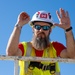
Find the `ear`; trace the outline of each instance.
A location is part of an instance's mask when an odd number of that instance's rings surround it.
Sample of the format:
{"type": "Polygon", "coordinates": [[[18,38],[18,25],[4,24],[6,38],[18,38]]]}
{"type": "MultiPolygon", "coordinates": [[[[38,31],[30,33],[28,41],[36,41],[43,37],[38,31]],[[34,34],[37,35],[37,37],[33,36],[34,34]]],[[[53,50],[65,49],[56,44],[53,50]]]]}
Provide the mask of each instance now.
{"type": "Polygon", "coordinates": [[[34,34],[34,28],[32,26],[32,31],[34,34]]]}

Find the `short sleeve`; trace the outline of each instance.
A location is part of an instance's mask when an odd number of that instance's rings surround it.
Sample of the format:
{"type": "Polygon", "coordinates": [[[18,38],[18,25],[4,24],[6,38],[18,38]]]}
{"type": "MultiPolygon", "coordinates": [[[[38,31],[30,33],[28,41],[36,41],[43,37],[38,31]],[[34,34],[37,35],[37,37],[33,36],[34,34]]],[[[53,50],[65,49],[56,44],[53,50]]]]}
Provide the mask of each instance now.
{"type": "Polygon", "coordinates": [[[56,50],[57,54],[57,56],[60,56],[60,54],[62,50],[66,49],[66,48],[62,43],[56,42],[52,42],[53,45],[56,50]]]}
{"type": "Polygon", "coordinates": [[[24,48],[22,43],[19,43],[18,47],[22,52],[22,57],[24,54],[24,48]]]}

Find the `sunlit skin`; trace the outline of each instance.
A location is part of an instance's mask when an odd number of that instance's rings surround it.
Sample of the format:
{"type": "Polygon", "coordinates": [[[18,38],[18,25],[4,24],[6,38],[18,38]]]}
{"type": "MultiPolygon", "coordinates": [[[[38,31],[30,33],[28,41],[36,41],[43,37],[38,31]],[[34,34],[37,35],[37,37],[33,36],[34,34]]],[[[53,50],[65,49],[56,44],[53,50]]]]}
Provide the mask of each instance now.
{"type": "MultiPolygon", "coordinates": [[[[33,27],[33,32],[34,32],[34,34],[37,37],[38,36],[38,37],[42,37],[42,38],[47,37],[50,33],[51,32],[51,28],[49,30],[46,30],[46,31],[41,28],[40,30],[38,30],[33,27]],[[42,33],[42,32],[44,32],[42,33]],[[45,33],[43,34],[43,33],[45,33]],[[45,35],[44,35],[45,34],[45,35]]],[[[37,25],[44,26],[44,25],[47,25],[50,26],[50,24],[44,22],[36,22],[34,23],[34,26],[36,23],[37,25]]]]}
{"type": "MultiPolygon", "coordinates": [[[[66,33],[65,32],[66,42],[66,49],[62,50],[60,54],[60,57],[65,58],[69,58],[67,57],[73,58],[75,55],[75,44],[74,46],[75,42],[74,44],[74,39],[73,35],[72,30],[68,30],[70,31],[66,32],[66,28],[67,29],[71,27],[69,14],[68,11],[63,10],[65,9],[60,8],[59,12],[57,9],[56,14],[59,21],[59,23],[54,23],[53,26],[58,26],[58,27],[63,29],[66,33]]],[[[15,26],[13,31],[10,37],[7,45],[6,52],[7,55],[11,55],[22,56],[22,52],[18,47],[20,36],[22,27],[27,24],[30,20],[30,16],[25,12],[21,12],[18,17],[17,20],[16,25],[17,25],[19,26],[15,26]]],[[[33,35],[36,37],[41,37],[41,39],[46,38],[44,37],[49,37],[50,33],[51,33],[51,29],[50,29],[46,31],[41,28],[40,30],[35,29],[33,25],[32,30],[33,28],[33,35]]],[[[33,24],[38,24],[42,26],[47,25],[49,26],[49,24],[44,22],[36,22],[33,24]]]]}

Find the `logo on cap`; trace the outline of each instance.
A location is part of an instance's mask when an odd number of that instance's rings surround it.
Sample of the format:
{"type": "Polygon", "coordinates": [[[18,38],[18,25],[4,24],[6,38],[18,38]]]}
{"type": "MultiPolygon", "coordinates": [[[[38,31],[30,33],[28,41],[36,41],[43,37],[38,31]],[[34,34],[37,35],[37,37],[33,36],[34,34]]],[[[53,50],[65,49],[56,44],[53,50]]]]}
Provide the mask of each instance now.
{"type": "Polygon", "coordinates": [[[42,13],[38,12],[36,15],[36,17],[40,16],[38,17],[43,18],[47,19],[47,18],[51,19],[51,17],[50,13],[42,13]]]}

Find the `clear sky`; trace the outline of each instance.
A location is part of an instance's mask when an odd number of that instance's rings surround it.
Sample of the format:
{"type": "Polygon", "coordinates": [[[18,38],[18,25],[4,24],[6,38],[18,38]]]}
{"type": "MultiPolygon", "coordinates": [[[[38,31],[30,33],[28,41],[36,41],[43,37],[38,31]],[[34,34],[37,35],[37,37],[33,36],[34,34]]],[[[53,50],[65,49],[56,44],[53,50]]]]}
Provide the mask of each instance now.
{"type": "MultiPolygon", "coordinates": [[[[31,18],[32,16],[36,11],[41,10],[45,10],[50,12],[53,17],[54,22],[59,22],[57,17],[56,14],[56,10],[59,10],[59,8],[62,8],[68,11],[70,16],[71,22],[71,24],[73,28],[72,32],[73,30],[74,38],[75,36],[75,0],[0,0],[0,55],[6,55],[6,48],[8,41],[8,40],[13,29],[17,19],[18,14],[23,11],[27,12],[30,16],[31,18]]],[[[0,60],[0,75],[14,75],[14,62],[12,61],[7,61],[9,60],[3,61],[0,60]]],[[[56,27],[55,27],[52,32],[50,38],[52,39],[50,40],[58,41],[62,43],[66,46],[65,35],[64,30],[60,28],[56,27]]],[[[60,63],[61,73],[61,75],[75,75],[75,63],[60,63]]],[[[32,37],[32,30],[31,28],[28,24],[22,28],[21,37],[20,36],[20,41],[31,41],[32,37]]]]}

